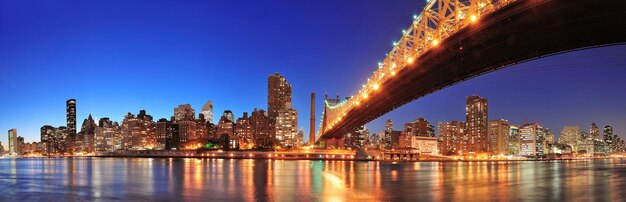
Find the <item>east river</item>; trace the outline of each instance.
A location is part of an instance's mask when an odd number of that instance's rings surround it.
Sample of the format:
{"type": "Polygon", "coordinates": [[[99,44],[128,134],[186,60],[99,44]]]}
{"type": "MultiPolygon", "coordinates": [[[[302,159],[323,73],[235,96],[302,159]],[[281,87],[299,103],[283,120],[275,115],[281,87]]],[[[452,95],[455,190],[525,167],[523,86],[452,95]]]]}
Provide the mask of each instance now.
{"type": "Polygon", "coordinates": [[[0,159],[0,201],[302,201],[521,201],[626,201],[626,160],[610,159],[563,161],[470,162],[427,162],[405,163],[350,161],[333,161],[237,159],[155,158],[41,158],[37,159],[0,159]]]}

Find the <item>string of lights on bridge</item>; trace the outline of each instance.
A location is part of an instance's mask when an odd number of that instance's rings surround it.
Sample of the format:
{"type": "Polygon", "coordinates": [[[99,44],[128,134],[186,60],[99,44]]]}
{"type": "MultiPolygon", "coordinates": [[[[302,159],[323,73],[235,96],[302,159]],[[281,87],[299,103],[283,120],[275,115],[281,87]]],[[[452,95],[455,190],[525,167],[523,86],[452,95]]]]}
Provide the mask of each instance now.
{"type": "Polygon", "coordinates": [[[383,83],[388,80],[393,79],[399,71],[417,62],[417,58],[427,51],[437,47],[449,36],[470,25],[477,23],[481,17],[509,4],[517,0],[427,0],[426,6],[419,15],[413,15],[413,21],[409,28],[402,30],[402,36],[400,40],[393,43],[393,49],[388,53],[383,61],[378,63],[377,68],[371,76],[357,93],[341,102],[337,103],[331,103],[325,99],[325,108],[322,113],[322,117],[316,137],[319,139],[326,131],[334,128],[347,114],[350,110],[361,106],[371,95],[380,91],[384,88],[383,83]],[[327,120],[331,122],[324,125],[325,115],[327,120]]]}

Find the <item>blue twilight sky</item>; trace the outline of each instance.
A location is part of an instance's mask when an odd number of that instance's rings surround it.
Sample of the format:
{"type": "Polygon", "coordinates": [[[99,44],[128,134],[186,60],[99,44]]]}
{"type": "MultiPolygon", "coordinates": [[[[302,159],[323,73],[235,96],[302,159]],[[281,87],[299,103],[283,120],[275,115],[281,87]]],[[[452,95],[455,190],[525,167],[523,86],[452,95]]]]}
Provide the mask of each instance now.
{"type": "MultiPolygon", "coordinates": [[[[239,117],[243,112],[267,107],[267,76],[276,72],[283,74],[293,86],[293,106],[299,110],[299,126],[308,131],[310,91],[317,91],[317,116],[319,120],[323,94],[346,96],[356,92],[401,34],[401,30],[411,23],[413,14],[419,13],[425,1],[407,0],[308,0],[256,1],[252,0],[196,1],[125,1],[120,0],[68,1],[28,1],[0,0],[0,128],[3,132],[0,141],[6,146],[8,129],[15,128],[28,141],[39,141],[39,128],[46,123],[55,126],[65,125],[65,99],[77,98],[78,125],[91,113],[95,118],[108,117],[120,122],[126,112],[136,113],[143,108],[156,118],[170,117],[178,104],[189,103],[198,111],[209,98],[214,102],[214,119],[218,119],[224,109],[231,109],[239,117]]],[[[372,133],[381,130],[385,119],[394,119],[398,130],[404,122],[423,116],[435,126],[438,121],[463,120],[465,96],[475,94],[489,98],[489,119],[504,118],[517,125],[525,121],[539,122],[558,133],[564,125],[579,125],[586,131],[591,122],[614,125],[617,133],[625,137],[626,131],[626,46],[615,46],[570,53],[536,60],[484,75],[434,93],[402,107],[368,124],[372,133]]]]}

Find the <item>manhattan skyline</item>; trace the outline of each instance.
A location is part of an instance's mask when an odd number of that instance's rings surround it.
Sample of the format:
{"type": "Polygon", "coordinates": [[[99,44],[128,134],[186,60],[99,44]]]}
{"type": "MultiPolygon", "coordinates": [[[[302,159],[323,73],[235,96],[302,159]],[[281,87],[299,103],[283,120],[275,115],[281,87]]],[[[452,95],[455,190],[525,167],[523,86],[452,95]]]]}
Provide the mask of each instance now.
{"type": "MultiPolygon", "coordinates": [[[[141,2],[125,4],[126,8],[116,8],[115,4],[103,5],[93,2],[71,3],[75,6],[53,4],[49,10],[45,7],[26,7],[18,2],[2,2],[0,16],[0,63],[1,129],[8,130],[14,128],[29,142],[39,140],[39,127],[47,124],[55,126],[65,125],[65,99],[77,98],[77,124],[91,114],[96,118],[108,117],[119,122],[126,113],[144,109],[155,117],[170,117],[176,105],[189,103],[197,112],[209,98],[214,102],[214,120],[218,119],[222,111],[230,108],[237,117],[256,108],[265,109],[267,100],[266,80],[268,75],[278,71],[292,83],[294,108],[300,111],[298,124],[308,132],[309,92],[317,92],[316,105],[320,106],[325,92],[333,98],[338,92],[341,98],[354,94],[400,34],[413,14],[423,6],[423,2],[405,1],[390,5],[383,2],[325,2],[308,6],[299,4],[293,11],[285,9],[296,4],[268,5],[250,3],[234,13],[220,12],[221,8],[233,8],[236,3],[207,6],[200,2],[173,6],[163,2],[149,7],[141,2]],[[228,24],[251,26],[248,30],[228,24]],[[69,16],[60,16],[60,12],[69,12],[69,16]],[[324,9],[324,15],[315,13],[324,9]],[[249,34],[252,29],[259,34],[249,34]]],[[[557,134],[564,125],[578,125],[585,129],[592,122],[602,125],[613,125],[616,133],[623,138],[626,131],[626,94],[620,87],[626,84],[621,78],[626,72],[626,45],[580,51],[539,59],[480,76],[423,97],[367,124],[371,132],[382,131],[384,120],[391,119],[398,123],[404,123],[421,116],[433,123],[463,119],[465,96],[479,95],[490,99],[490,119],[508,119],[511,123],[540,122],[557,134]]],[[[319,119],[322,107],[318,107],[315,118],[319,119]]],[[[0,140],[6,147],[6,136],[0,140]]]]}

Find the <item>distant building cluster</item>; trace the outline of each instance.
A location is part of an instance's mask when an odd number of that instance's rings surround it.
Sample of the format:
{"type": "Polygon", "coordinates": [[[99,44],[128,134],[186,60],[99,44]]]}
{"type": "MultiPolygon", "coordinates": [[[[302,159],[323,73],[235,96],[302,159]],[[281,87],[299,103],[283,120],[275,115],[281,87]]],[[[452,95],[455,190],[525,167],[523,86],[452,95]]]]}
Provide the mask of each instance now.
{"type": "Polygon", "coordinates": [[[24,138],[18,135],[17,129],[9,129],[8,132],[8,150],[5,149],[0,142],[0,155],[4,154],[13,155],[26,155],[38,153],[43,151],[43,145],[37,142],[33,142],[29,143],[28,142],[24,142],[24,138]]]}
{"type": "MultiPolygon", "coordinates": [[[[242,117],[236,118],[232,111],[225,110],[217,123],[213,123],[213,102],[209,100],[201,109],[197,118],[195,111],[190,104],[182,104],[173,109],[173,115],[169,119],[163,118],[156,120],[144,110],[140,110],[138,114],[127,113],[121,123],[115,122],[106,117],[95,121],[90,114],[83,122],[79,132],[76,127],[76,99],[71,99],[66,102],[66,126],[55,127],[48,125],[42,126],[40,130],[41,143],[31,143],[37,146],[29,145],[22,147],[29,151],[38,151],[45,155],[86,154],[101,152],[109,152],[123,150],[190,150],[203,148],[210,149],[258,149],[297,148],[303,145],[303,130],[299,132],[297,126],[298,114],[296,109],[292,108],[292,88],[285,78],[277,73],[268,77],[268,111],[261,109],[255,109],[249,114],[245,111],[242,117]]],[[[10,151],[18,151],[19,146],[14,146],[18,138],[15,131],[9,131],[10,151]]]]}
{"type": "MultiPolygon", "coordinates": [[[[383,131],[371,135],[365,127],[361,126],[346,134],[343,139],[334,139],[326,140],[324,147],[329,148],[344,148],[357,149],[361,148],[387,150],[412,150],[422,153],[449,155],[468,155],[477,154],[500,155],[510,155],[532,157],[544,157],[552,155],[567,155],[590,156],[606,155],[625,151],[624,141],[614,133],[612,127],[607,125],[601,131],[596,124],[592,123],[588,132],[581,131],[579,126],[568,126],[564,127],[557,142],[553,133],[539,123],[526,123],[519,125],[512,125],[505,119],[488,119],[488,99],[477,96],[469,96],[466,100],[466,121],[459,121],[439,122],[435,133],[435,127],[422,117],[417,118],[414,122],[405,123],[403,130],[399,131],[393,129],[394,124],[392,120],[387,120],[383,131]]],[[[338,98],[326,98],[326,102],[335,103],[340,102],[338,98]]]]}

